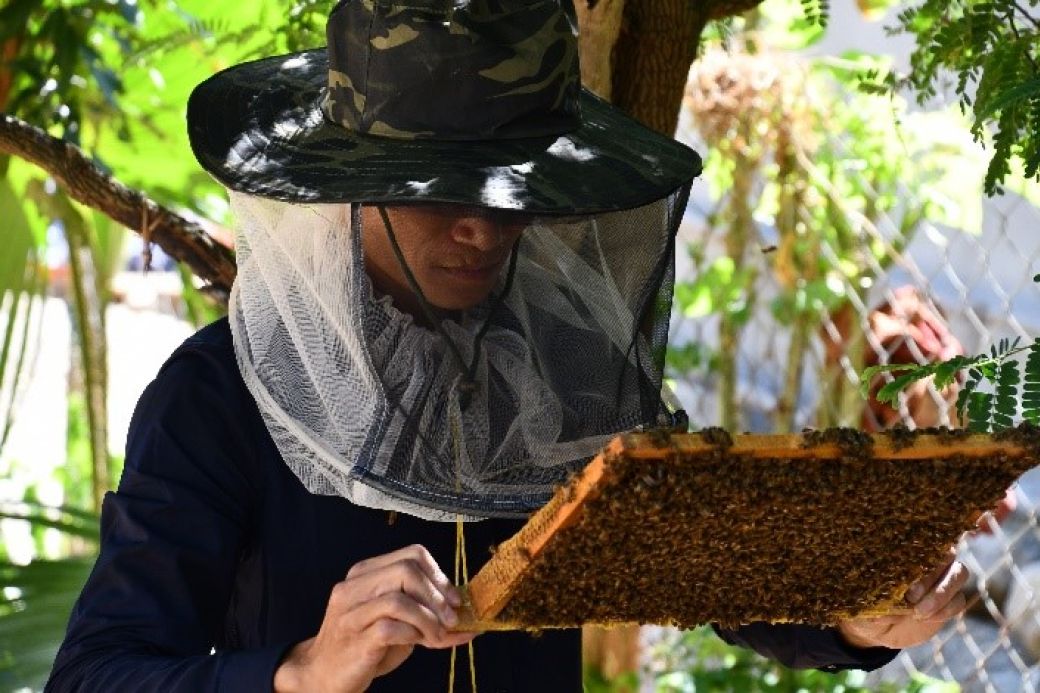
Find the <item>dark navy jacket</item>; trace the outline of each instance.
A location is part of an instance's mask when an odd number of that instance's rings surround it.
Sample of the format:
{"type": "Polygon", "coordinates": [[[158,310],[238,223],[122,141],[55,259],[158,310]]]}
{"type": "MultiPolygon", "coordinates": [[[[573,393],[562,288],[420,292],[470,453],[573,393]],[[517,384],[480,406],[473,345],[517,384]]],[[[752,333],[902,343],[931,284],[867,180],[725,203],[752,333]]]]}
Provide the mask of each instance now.
{"type": "MultiPolygon", "coordinates": [[[[274,671],[288,647],[317,633],[331,589],[356,561],[415,543],[424,544],[447,572],[454,566],[455,524],[424,521],[402,514],[390,525],[388,513],[359,507],[341,498],[311,495],[283,463],[237,370],[228,322],[222,319],[188,339],[172,356],[142,396],[130,427],[124,471],[117,491],[106,496],[103,507],[101,553],[75,607],[47,691],[270,691],[274,671]]],[[[581,692],[580,632],[562,629],[533,636],[526,633],[489,633],[474,640],[478,689],[482,692],[581,692]]],[[[879,648],[861,651],[844,645],[835,632],[803,626],[758,624],[719,634],[794,667],[874,668],[890,661],[895,651],[879,648]]],[[[419,649],[398,669],[374,682],[371,691],[446,691],[449,668],[448,652],[419,649]]],[[[522,521],[489,520],[466,525],[468,564],[473,573],[489,558],[489,548],[517,532],[522,521]]],[[[456,691],[470,690],[465,648],[461,647],[456,691]]]]}

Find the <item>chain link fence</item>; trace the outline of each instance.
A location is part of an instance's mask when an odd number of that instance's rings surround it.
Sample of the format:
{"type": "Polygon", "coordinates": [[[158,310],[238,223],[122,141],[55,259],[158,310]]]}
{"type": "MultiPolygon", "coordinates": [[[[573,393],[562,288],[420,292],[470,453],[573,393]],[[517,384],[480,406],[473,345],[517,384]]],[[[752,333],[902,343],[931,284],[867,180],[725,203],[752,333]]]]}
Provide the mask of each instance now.
{"type": "MultiPolygon", "coordinates": [[[[959,683],[965,691],[1036,691],[1040,684],[1040,526],[1037,513],[1040,502],[1040,470],[1033,470],[1020,480],[1015,491],[1017,507],[1001,524],[990,521],[988,530],[964,539],[958,547],[959,558],[970,568],[969,609],[926,645],[902,653],[897,660],[873,677],[877,680],[904,680],[912,671],[959,683]]],[[[930,229],[909,246],[905,264],[925,281],[919,286],[944,313],[951,330],[970,354],[983,351],[1002,337],[1030,339],[1040,336],[1040,292],[1031,280],[1040,268],[1040,211],[1020,197],[1011,196],[988,202],[982,235],[973,236],[948,230],[930,229]]],[[[900,282],[904,278],[896,273],[888,281],[900,282]]]]}
{"type": "MultiPolygon", "coordinates": [[[[881,212],[865,213],[870,204],[843,208],[828,197],[827,182],[814,181],[816,198],[793,204],[795,219],[784,222],[783,192],[773,213],[761,214],[761,204],[751,204],[750,234],[734,254],[732,200],[694,193],[678,242],[676,303],[669,372],[674,389],[695,427],[723,424],[734,430],[767,433],[844,424],[875,431],[895,425],[914,427],[958,424],[952,406],[957,390],[939,392],[928,382],[904,396],[897,410],[868,404],[859,393],[859,374],[868,364],[896,362],[925,362],[984,351],[1003,337],[1040,338],[1040,290],[1031,278],[1040,271],[1040,210],[1014,193],[984,201],[981,231],[974,233],[928,222],[925,216],[907,224],[911,206],[897,202],[881,212]],[[814,205],[836,206],[848,231],[844,237],[819,231],[821,217],[814,205]],[[784,244],[801,243],[792,256],[810,270],[808,282],[791,277],[791,267],[783,267],[784,244]],[[868,251],[849,247],[850,238],[868,251]]],[[[1040,685],[1040,470],[1026,475],[1016,486],[1017,508],[1001,523],[962,541],[957,551],[972,573],[968,610],[926,645],[905,651],[887,667],[866,677],[865,686],[908,685],[916,673],[957,683],[966,691],[1032,691],[1040,685]]],[[[779,147],[760,157],[762,175],[745,183],[745,193],[754,199],[770,194],[783,151],[779,147]]],[[[685,117],[679,131],[702,152],[715,146],[694,113],[685,117]]],[[[823,135],[833,159],[857,158],[843,134],[823,135]]],[[[804,180],[811,180],[820,145],[800,152],[804,180]]],[[[880,184],[863,169],[857,184],[870,195],[880,184]]],[[[745,84],[768,84],[769,74],[758,64],[745,84]]],[[[708,81],[716,92],[718,80],[741,81],[741,75],[715,73],[708,81]]],[[[917,195],[904,178],[894,195],[917,195]]],[[[728,95],[739,101],[743,87],[737,86],[728,95]]],[[[838,198],[848,186],[830,191],[838,198]]]]}

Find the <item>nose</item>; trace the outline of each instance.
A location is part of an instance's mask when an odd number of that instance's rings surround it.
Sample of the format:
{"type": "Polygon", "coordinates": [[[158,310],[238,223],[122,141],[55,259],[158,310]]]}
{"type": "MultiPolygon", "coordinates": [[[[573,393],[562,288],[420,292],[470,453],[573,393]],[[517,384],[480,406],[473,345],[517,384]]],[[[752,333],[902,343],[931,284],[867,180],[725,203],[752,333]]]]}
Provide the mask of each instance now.
{"type": "Polygon", "coordinates": [[[451,228],[451,236],[455,242],[472,247],[482,252],[487,252],[495,249],[503,243],[505,235],[501,226],[497,221],[479,216],[468,216],[457,219],[451,228]]]}

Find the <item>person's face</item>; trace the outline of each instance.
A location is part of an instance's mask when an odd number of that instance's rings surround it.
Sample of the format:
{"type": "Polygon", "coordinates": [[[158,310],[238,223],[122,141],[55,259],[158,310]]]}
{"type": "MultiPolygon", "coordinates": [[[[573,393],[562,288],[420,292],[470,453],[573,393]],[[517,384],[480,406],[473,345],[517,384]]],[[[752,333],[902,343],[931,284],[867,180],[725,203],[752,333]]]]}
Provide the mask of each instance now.
{"type": "MultiPolygon", "coordinates": [[[[527,224],[522,218],[506,214],[491,215],[487,210],[456,205],[385,206],[396,239],[406,262],[428,302],[435,308],[452,311],[472,308],[487,298],[507,263],[514,243],[527,224]]],[[[393,249],[378,207],[365,205],[362,209],[362,242],[367,270],[376,288],[392,297],[398,307],[421,319],[422,312],[393,249]]]]}

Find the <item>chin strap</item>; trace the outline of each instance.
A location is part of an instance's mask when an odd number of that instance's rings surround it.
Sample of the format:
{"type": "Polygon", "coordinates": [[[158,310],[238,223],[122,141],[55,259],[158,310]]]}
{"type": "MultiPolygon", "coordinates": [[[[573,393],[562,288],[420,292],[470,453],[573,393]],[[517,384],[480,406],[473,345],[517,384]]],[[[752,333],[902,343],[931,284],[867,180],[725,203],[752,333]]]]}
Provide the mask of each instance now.
{"type": "MultiPolygon", "coordinates": [[[[460,405],[464,410],[478,387],[475,381],[480,352],[481,343],[490,327],[492,317],[510,292],[515,274],[519,249],[520,237],[513,243],[505,285],[502,292],[494,298],[484,322],[474,338],[472,359],[468,365],[458,347],[444,328],[441,321],[425,296],[405,258],[396,237],[385,206],[376,205],[397,260],[413,293],[416,297],[425,319],[441,334],[464,377],[460,385],[460,405]]],[[[356,228],[360,228],[360,205],[356,205],[354,213],[357,217],[356,228]]]]}

